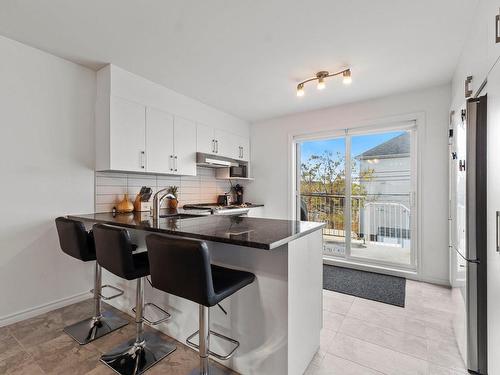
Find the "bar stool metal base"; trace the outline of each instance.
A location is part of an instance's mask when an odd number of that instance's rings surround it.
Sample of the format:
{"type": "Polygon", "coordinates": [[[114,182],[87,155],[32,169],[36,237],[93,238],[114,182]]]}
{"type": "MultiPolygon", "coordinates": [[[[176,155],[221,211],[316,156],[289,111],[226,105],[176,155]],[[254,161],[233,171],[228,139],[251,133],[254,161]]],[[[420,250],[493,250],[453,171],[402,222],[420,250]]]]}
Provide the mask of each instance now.
{"type": "Polygon", "coordinates": [[[118,346],[102,356],[100,360],[118,374],[125,375],[138,375],[143,373],[167,356],[176,350],[175,345],[169,343],[163,339],[157,334],[149,332],[141,335],[142,341],[137,343],[136,339],[132,339],[118,346]]]}
{"type": "Polygon", "coordinates": [[[189,375],[228,375],[233,374],[235,373],[231,370],[227,368],[221,366],[217,366],[213,363],[209,363],[207,368],[203,368],[199,366],[196,368],[190,371],[189,375]]]}
{"type": "MultiPolygon", "coordinates": [[[[214,352],[209,349],[208,354],[220,360],[226,360],[231,358],[239,347],[240,343],[238,341],[214,331],[209,330],[209,335],[218,337],[224,340],[233,344],[233,349],[229,353],[225,354],[221,354],[214,352]]],[[[194,337],[199,336],[199,330],[190,335],[186,340],[186,344],[191,347],[195,349],[199,350],[199,345],[193,342],[192,340],[194,337]]]]}
{"type": "Polygon", "coordinates": [[[128,324],[127,320],[121,318],[115,314],[109,311],[105,311],[99,319],[93,317],[76,323],[66,327],[62,330],[70,336],[81,345],[84,345],[97,339],[128,324]]]}

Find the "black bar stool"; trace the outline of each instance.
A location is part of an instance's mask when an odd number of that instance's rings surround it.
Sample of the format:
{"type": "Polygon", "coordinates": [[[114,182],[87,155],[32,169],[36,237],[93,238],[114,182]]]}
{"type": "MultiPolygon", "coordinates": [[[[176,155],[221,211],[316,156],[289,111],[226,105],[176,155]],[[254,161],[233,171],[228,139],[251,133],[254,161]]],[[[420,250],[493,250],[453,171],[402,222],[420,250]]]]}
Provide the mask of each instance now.
{"type": "Polygon", "coordinates": [[[206,242],[169,236],[155,235],[146,236],[146,241],[151,268],[151,277],[153,286],[160,290],[189,300],[199,304],[199,330],[186,339],[187,344],[199,350],[200,366],[190,374],[213,374],[222,372],[217,368],[212,366],[209,362],[209,354],[223,360],[231,357],[239,346],[239,342],[210,330],[209,307],[214,306],[255,280],[255,275],[251,273],[218,266],[210,264],[210,256],[206,242]],[[211,351],[209,347],[210,335],[215,335],[234,344],[234,348],[227,355],[221,355],[211,351]],[[189,340],[198,334],[199,337],[199,346],[189,340]]]}
{"type": "MultiPolygon", "coordinates": [[[[93,228],[98,263],[107,270],[120,277],[127,280],[136,280],[136,303],[135,310],[136,334],[135,338],[129,340],[113,349],[101,357],[101,361],[116,372],[123,375],[136,375],[141,374],[174,351],[177,347],[162,339],[157,333],[149,332],[144,332],[144,278],[150,274],[148,256],[146,252],[133,254],[134,249],[127,230],[96,223],[93,228]]],[[[167,320],[170,315],[165,312],[168,317],[151,323],[155,324],[167,320]]]]}
{"type": "MultiPolygon", "coordinates": [[[[94,298],[94,316],[64,328],[64,332],[69,335],[80,344],[83,345],[101,337],[128,324],[128,321],[119,317],[115,314],[109,311],[102,312],[101,307],[101,299],[109,300],[117,297],[123,294],[123,291],[110,285],[101,285],[101,268],[96,261],[95,266],[94,287],[92,291],[94,298]],[[110,288],[118,292],[114,295],[108,297],[102,296],[102,289],[110,288]]],[[[59,239],[60,246],[63,252],[71,256],[84,262],[95,261],[96,257],[94,242],[92,231],[87,232],[82,222],[61,217],[57,217],[55,221],[59,239]]]]}

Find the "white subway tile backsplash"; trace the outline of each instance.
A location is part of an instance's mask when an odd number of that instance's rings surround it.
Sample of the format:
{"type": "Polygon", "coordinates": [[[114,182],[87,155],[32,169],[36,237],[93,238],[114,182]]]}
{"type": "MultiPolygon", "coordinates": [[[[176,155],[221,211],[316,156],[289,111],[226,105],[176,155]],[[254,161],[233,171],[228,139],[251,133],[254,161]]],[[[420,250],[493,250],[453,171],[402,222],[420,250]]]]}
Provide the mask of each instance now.
{"type": "Polygon", "coordinates": [[[98,185],[95,190],[96,191],[96,195],[111,194],[124,194],[128,191],[126,186],[115,186],[117,185],[112,186],[98,185]]]}
{"type": "Polygon", "coordinates": [[[127,180],[127,186],[130,187],[139,187],[139,188],[143,186],[151,187],[156,186],[156,179],[144,178],[130,178],[130,176],[127,180]]]}
{"type": "Polygon", "coordinates": [[[177,186],[180,206],[185,204],[208,203],[215,203],[217,200],[217,195],[230,191],[231,186],[228,181],[218,180],[215,177],[215,170],[210,168],[206,168],[198,167],[196,176],[147,175],[134,173],[96,172],[95,175],[96,187],[95,206],[96,212],[110,212],[115,205],[122,199],[124,194],[128,192],[130,201],[134,201],[136,195],[142,186],[147,186],[152,188],[153,194],[160,189],[167,188],[170,186],[177,186]]]}
{"type": "Polygon", "coordinates": [[[114,177],[100,176],[96,176],[95,182],[96,181],[96,186],[127,186],[127,180],[126,176],[124,177],[114,177]]]}
{"type": "Polygon", "coordinates": [[[114,204],[118,203],[122,198],[123,200],[123,195],[113,195],[104,194],[100,195],[96,195],[96,197],[95,201],[96,205],[101,204],[114,204]]]}

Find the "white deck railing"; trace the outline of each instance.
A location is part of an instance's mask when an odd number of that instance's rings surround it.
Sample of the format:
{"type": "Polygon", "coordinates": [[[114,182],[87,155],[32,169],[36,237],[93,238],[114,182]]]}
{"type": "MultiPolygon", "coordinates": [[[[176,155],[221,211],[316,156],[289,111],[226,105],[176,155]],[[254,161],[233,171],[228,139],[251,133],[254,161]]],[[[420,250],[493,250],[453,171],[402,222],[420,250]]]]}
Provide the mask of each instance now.
{"type": "MultiPolygon", "coordinates": [[[[367,242],[390,243],[404,247],[408,246],[411,235],[411,212],[409,206],[409,194],[381,194],[374,196],[351,196],[351,238],[367,242]]],[[[307,208],[307,220],[326,223],[323,233],[330,236],[339,237],[345,237],[344,212],[346,199],[345,195],[335,194],[309,193],[300,195],[307,208]]]]}

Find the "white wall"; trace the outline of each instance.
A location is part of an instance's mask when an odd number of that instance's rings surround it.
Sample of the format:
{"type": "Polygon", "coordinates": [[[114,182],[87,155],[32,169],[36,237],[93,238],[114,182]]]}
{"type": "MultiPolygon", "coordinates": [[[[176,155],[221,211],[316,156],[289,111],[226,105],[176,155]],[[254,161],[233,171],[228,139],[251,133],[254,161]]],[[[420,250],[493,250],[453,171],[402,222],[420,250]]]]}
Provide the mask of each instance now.
{"type": "Polygon", "coordinates": [[[59,247],[54,222],[55,217],[69,213],[92,212],[94,204],[94,157],[93,136],[95,85],[95,72],[11,40],[0,37],[0,120],[2,135],[0,139],[0,174],[2,178],[0,189],[3,205],[0,220],[0,326],[28,315],[30,310],[45,305],[48,309],[56,307],[50,304],[65,299],[68,303],[73,295],[77,298],[92,287],[92,267],[63,254],[59,247]],[[25,315],[15,315],[24,311],[25,315]]]}
{"type": "Polygon", "coordinates": [[[290,135],[339,129],[352,128],[380,119],[419,112],[423,114],[425,125],[425,134],[420,134],[423,140],[419,146],[421,157],[421,195],[422,199],[421,222],[421,277],[427,281],[445,284],[449,284],[448,275],[448,168],[447,149],[448,110],[450,103],[450,85],[437,87],[386,97],[283,117],[253,124],[251,128],[252,160],[252,172],[255,180],[247,189],[246,200],[261,202],[265,204],[265,213],[266,217],[290,218],[288,189],[289,177],[289,153],[288,144],[290,135]]]}

